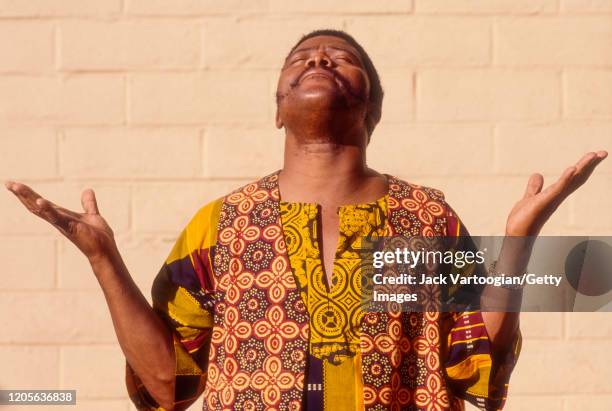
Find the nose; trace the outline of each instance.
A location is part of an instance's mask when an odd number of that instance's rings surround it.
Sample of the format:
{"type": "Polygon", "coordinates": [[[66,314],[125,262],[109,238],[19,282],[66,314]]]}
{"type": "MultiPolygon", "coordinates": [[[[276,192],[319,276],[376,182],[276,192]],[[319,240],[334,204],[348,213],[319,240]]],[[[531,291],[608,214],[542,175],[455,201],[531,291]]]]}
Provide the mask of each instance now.
{"type": "Polygon", "coordinates": [[[328,68],[332,66],[332,62],[328,55],[322,50],[317,50],[312,53],[306,61],[306,65],[309,67],[328,67],[328,68]]]}

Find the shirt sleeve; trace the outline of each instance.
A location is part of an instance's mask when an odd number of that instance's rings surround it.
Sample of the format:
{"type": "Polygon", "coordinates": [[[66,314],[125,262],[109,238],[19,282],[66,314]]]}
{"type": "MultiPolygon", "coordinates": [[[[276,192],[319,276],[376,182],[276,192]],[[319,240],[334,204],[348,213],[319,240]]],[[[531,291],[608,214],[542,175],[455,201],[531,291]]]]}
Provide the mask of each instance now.
{"type": "MultiPolygon", "coordinates": [[[[217,223],[219,215],[221,200],[216,200],[201,208],[181,233],[163,264],[153,283],[152,290],[153,309],[164,321],[173,332],[176,367],[175,405],[182,409],[196,400],[204,390],[213,322],[212,312],[214,289],[214,278],[212,268],[212,257],[217,234],[217,223]]],[[[138,410],[164,410],[155,401],[132,368],[126,362],[126,384],[130,398],[138,410]]]]}
{"type": "MultiPolygon", "coordinates": [[[[493,356],[490,340],[480,310],[451,313],[453,325],[447,337],[447,359],[445,365],[445,369],[449,385],[457,396],[469,402],[482,410],[500,410],[504,408],[511,373],[517,361],[520,352],[522,339],[520,329],[516,334],[513,342],[504,355],[493,356]]],[[[452,249],[470,251],[478,250],[464,225],[453,210],[449,207],[447,225],[447,233],[451,239],[452,249]]],[[[474,270],[483,269],[481,264],[472,264],[461,267],[462,275],[483,275],[483,273],[475,273],[474,270]]]]}

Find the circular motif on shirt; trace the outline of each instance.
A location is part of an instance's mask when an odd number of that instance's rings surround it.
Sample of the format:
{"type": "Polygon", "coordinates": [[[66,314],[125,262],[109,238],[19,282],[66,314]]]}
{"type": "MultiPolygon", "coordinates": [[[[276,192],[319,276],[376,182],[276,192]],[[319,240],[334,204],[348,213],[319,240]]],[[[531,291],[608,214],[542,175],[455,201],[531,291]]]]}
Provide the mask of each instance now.
{"type": "Polygon", "coordinates": [[[248,243],[245,249],[242,259],[246,268],[252,272],[258,272],[269,267],[271,261],[274,256],[274,253],[270,244],[261,240],[256,240],[256,241],[248,243]]]}
{"type": "Polygon", "coordinates": [[[348,285],[349,287],[350,276],[353,272],[350,266],[340,264],[334,264],[334,272],[332,278],[330,290],[333,295],[342,295],[344,300],[344,295],[347,290],[348,285]]]}
{"type": "Polygon", "coordinates": [[[333,302],[324,302],[314,308],[314,312],[312,316],[314,320],[314,327],[318,328],[323,338],[335,338],[342,335],[344,326],[347,322],[346,314],[341,311],[333,302]]]}
{"type": "Polygon", "coordinates": [[[290,250],[296,250],[301,248],[302,246],[303,239],[299,232],[295,227],[291,226],[285,226],[283,229],[284,238],[286,243],[286,248],[290,250]]]}

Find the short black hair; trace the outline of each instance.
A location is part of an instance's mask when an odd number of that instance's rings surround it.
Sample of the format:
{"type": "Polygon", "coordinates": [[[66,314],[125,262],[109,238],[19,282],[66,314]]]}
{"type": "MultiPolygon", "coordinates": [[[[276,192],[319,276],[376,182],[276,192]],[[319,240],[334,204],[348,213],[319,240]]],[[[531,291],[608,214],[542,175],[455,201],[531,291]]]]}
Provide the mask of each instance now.
{"type": "Polygon", "coordinates": [[[350,35],[342,30],[328,29],[318,29],[302,36],[296,44],[291,49],[287,57],[290,56],[299,45],[306,40],[318,36],[332,36],[340,38],[350,44],[358,51],[360,55],[370,82],[369,106],[368,114],[366,118],[366,126],[368,134],[368,140],[371,136],[374,129],[380,120],[382,113],[382,104],[384,93],[378,73],[370,57],[360,44],[350,35]]]}

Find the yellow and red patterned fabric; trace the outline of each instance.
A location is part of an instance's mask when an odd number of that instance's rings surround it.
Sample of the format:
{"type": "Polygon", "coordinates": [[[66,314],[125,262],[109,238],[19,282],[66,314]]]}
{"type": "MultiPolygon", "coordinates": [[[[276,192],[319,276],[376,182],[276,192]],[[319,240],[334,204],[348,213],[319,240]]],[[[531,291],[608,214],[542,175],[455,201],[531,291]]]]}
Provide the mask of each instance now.
{"type": "MultiPolygon", "coordinates": [[[[176,373],[177,377],[176,404],[188,404],[204,392],[204,409],[287,410],[311,409],[338,410],[409,410],[440,411],[463,410],[463,398],[488,411],[503,408],[509,377],[520,349],[520,333],[515,344],[504,359],[494,359],[480,313],[400,312],[361,312],[355,298],[360,286],[350,284],[359,274],[357,253],[362,235],[453,236],[468,233],[438,190],[410,184],[389,176],[389,194],[373,203],[343,207],[341,212],[340,239],[334,266],[334,282],[329,291],[323,287],[317,249],[316,205],[281,202],[277,171],[201,208],[181,234],[155,281],[153,288],[154,308],[175,332],[176,373]],[[320,388],[313,377],[316,367],[320,367],[320,388]],[[338,395],[344,389],[349,395],[338,395]]],[[[160,409],[128,365],[127,382],[130,395],[138,409],[152,410],[160,409]]]]}
{"type": "Polygon", "coordinates": [[[361,253],[365,246],[362,240],[378,238],[387,235],[387,194],[378,200],[364,204],[343,206],[338,208],[339,222],[339,236],[334,259],[332,284],[327,284],[319,249],[320,242],[319,205],[312,203],[298,203],[280,202],[281,219],[291,266],[309,315],[310,337],[308,348],[307,381],[305,406],[311,411],[319,410],[352,411],[363,408],[363,385],[361,381],[360,327],[364,317],[362,291],[362,266],[361,253]]]}

